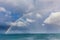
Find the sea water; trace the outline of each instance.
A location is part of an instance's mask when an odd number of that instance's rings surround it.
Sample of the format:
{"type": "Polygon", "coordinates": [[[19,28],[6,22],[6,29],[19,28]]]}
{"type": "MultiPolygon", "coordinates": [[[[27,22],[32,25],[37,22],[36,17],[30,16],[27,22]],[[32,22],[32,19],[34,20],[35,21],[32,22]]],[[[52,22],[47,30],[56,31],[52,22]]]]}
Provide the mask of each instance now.
{"type": "Polygon", "coordinates": [[[0,40],[60,40],[60,34],[0,34],[0,40]]]}

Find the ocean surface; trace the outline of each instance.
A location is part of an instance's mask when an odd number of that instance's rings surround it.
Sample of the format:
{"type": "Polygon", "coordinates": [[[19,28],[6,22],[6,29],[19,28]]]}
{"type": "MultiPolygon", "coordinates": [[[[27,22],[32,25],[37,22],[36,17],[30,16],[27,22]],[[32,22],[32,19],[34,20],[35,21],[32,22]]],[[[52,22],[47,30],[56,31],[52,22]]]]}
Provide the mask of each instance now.
{"type": "Polygon", "coordinates": [[[0,40],[60,40],[60,34],[0,34],[0,40]]]}

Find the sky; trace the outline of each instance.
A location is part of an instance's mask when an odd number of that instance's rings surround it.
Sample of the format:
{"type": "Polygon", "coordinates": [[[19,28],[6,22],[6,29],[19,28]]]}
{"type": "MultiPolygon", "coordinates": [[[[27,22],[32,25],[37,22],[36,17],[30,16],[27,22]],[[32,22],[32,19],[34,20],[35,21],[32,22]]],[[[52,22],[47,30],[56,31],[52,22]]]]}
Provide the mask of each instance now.
{"type": "Polygon", "coordinates": [[[60,17],[59,19],[60,15],[60,0],[0,0],[0,33],[4,33],[8,34],[9,33],[60,33],[60,17]]]}

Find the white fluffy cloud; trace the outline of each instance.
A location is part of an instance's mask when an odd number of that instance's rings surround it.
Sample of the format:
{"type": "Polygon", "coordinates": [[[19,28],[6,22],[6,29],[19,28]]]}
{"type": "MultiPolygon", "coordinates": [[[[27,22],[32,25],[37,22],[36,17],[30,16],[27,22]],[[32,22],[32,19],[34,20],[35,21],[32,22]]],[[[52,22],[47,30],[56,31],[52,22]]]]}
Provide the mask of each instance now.
{"type": "Polygon", "coordinates": [[[3,11],[1,12],[6,12],[6,9],[4,7],[0,7],[0,12],[3,11]]]}
{"type": "Polygon", "coordinates": [[[51,15],[43,22],[49,24],[53,24],[60,25],[60,12],[55,12],[51,13],[51,15]]]}
{"type": "Polygon", "coordinates": [[[41,18],[42,17],[40,13],[36,13],[36,16],[37,18],[41,18]]]}
{"type": "Polygon", "coordinates": [[[34,22],[35,20],[27,18],[26,21],[29,22],[34,22]]]}

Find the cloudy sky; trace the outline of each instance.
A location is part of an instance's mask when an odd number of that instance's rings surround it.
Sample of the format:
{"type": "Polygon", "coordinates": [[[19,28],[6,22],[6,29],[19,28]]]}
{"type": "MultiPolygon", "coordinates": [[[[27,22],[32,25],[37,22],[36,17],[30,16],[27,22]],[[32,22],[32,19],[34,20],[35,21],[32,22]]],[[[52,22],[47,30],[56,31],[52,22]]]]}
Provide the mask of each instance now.
{"type": "Polygon", "coordinates": [[[0,0],[0,33],[60,33],[60,0],[0,0]]]}

